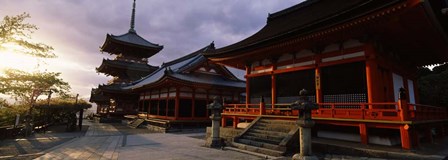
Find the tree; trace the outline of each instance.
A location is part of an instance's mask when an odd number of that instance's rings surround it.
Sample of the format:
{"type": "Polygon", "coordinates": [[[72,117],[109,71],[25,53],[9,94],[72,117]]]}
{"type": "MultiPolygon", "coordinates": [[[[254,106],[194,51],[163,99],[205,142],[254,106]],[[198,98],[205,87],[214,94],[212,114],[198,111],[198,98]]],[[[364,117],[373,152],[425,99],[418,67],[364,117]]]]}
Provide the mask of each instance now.
{"type": "Polygon", "coordinates": [[[48,91],[62,95],[67,94],[70,89],[69,84],[59,77],[61,73],[49,72],[37,72],[29,73],[15,69],[9,69],[5,70],[4,75],[0,75],[0,93],[10,95],[17,101],[23,104],[30,106],[35,103],[39,96],[51,93],[48,91]]]}
{"type": "Polygon", "coordinates": [[[53,48],[52,47],[42,43],[35,43],[30,41],[31,37],[31,33],[38,29],[36,25],[23,22],[26,18],[30,18],[30,15],[26,13],[24,13],[14,16],[5,16],[0,23],[0,49],[5,49],[9,45],[14,45],[18,47],[15,52],[23,53],[25,54],[43,58],[53,58],[57,56],[52,52],[53,48]]]}
{"type": "MultiPolygon", "coordinates": [[[[431,104],[429,105],[448,107],[448,98],[447,100],[448,94],[448,63],[446,63],[446,64],[435,67],[434,67],[430,73],[421,74],[418,81],[420,99],[421,103],[426,104],[431,104]]],[[[426,72],[428,71],[423,71],[426,72]]]]}

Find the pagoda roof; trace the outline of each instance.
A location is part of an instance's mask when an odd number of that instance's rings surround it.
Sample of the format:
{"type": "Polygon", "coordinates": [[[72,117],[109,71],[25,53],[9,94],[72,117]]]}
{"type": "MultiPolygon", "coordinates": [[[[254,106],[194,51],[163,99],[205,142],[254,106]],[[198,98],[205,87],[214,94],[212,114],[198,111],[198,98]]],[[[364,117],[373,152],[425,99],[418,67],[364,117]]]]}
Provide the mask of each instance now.
{"type": "Polygon", "coordinates": [[[99,89],[95,88],[92,88],[91,95],[89,101],[90,102],[98,103],[102,104],[111,102],[110,101],[110,98],[102,94],[102,93],[99,89]]]}
{"type": "Polygon", "coordinates": [[[159,68],[157,66],[153,66],[146,64],[128,61],[121,60],[117,60],[103,59],[102,63],[96,70],[103,73],[107,72],[107,68],[117,68],[129,70],[145,72],[150,72],[159,68]]]}
{"type": "Polygon", "coordinates": [[[189,82],[223,86],[243,88],[245,87],[245,82],[238,79],[229,71],[223,66],[219,66],[230,76],[204,74],[194,73],[188,72],[189,70],[198,66],[208,61],[202,54],[208,50],[214,50],[214,44],[212,44],[192,53],[172,61],[163,64],[160,68],[144,78],[138,81],[133,82],[130,86],[124,87],[124,89],[135,89],[157,83],[167,78],[172,78],[183,81],[189,82]]]}
{"type": "Polygon", "coordinates": [[[111,54],[132,54],[139,57],[143,57],[147,58],[157,53],[164,48],[163,47],[163,46],[150,42],[140,36],[134,31],[130,31],[126,33],[121,35],[116,36],[111,34],[107,34],[106,39],[104,43],[101,47],[101,51],[110,53],[111,54]]]}
{"type": "Polygon", "coordinates": [[[136,1],[134,0],[133,5],[130,24],[130,28],[128,32],[124,34],[116,36],[117,35],[107,34],[106,39],[104,43],[101,47],[101,51],[107,52],[110,54],[130,54],[136,57],[148,58],[159,52],[159,51],[163,49],[163,46],[150,42],[138,35],[135,29],[135,17],[136,1]]]}
{"type": "MultiPolygon", "coordinates": [[[[415,12],[428,13],[419,17],[421,20],[424,15],[427,20],[418,25],[424,26],[421,32],[430,35],[438,35],[436,42],[433,44],[425,43],[428,48],[432,48],[436,45],[440,50],[433,53],[439,57],[443,57],[442,54],[446,54],[447,48],[439,44],[443,43],[447,46],[447,40],[448,26],[447,17],[441,16],[440,9],[433,7],[447,7],[446,2],[430,1],[420,1],[416,3],[409,0],[350,0],[342,2],[331,0],[308,0],[268,16],[266,25],[256,33],[249,37],[236,43],[203,54],[208,58],[217,59],[224,61],[230,57],[237,57],[255,50],[290,40],[295,40],[324,30],[328,31],[334,27],[351,22],[371,14],[376,13],[384,9],[401,4],[406,3],[409,9],[413,11],[406,14],[399,14],[399,16],[409,16],[401,20],[406,21],[407,25],[413,25],[420,22],[412,21],[415,12]],[[428,33],[437,30],[438,34],[428,33]],[[430,31],[424,30],[430,28],[430,31]],[[444,40],[439,39],[442,36],[444,40]]],[[[424,59],[416,58],[416,65],[427,65],[435,63],[440,63],[447,60],[447,55],[443,58],[428,58],[424,59]]],[[[405,31],[399,29],[395,34],[383,33],[383,40],[392,37],[398,37],[402,35],[411,35],[416,32],[410,29],[405,31]]],[[[374,35],[381,34],[381,28],[376,29],[365,25],[365,30],[371,30],[374,35]]],[[[401,38],[402,44],[411,44],[413,39],[419,39],[411,36],[408,38],[401,38]]],[[[416,45],[407,45],[410,51],[415,50],[421,52],[425,48],[411,48],[416,45]]],[[[321,41],[326,37],[321,37],[321,39],[315,41],[321,41]]],[[[351,34],[348,30],[345,34],[351,34]]],[[[397,21],[390,21],[391,24],[397,21]]],[[[410,28],[406,25],[405,29],[410,28]]],[[[237,61],[245,61],[241,59],[237,61]]]]}

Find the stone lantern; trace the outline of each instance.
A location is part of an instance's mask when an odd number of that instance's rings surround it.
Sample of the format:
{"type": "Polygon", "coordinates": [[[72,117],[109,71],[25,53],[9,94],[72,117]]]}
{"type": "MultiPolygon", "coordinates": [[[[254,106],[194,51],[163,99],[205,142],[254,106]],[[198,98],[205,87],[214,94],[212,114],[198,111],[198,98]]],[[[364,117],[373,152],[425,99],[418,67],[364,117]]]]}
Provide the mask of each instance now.
{"type": "Polygon", "coordinates": [[[219,103],[220,98],[219,97],[215,97],[214,96],[213,101],[211,104],[207,105],[207,109],[211,110],[211,114],[210,119],[212,120],[211,137],[207,139],[206,146],[208,147],[215,148],[219,148],[222,146],[219,134],[220,130],[221,113],[223,109],[223,105],[219,103]]]}
{"type": "Polygon", "coordinates": [[[318,107],[315,103],[309,101],[308,97],[307,96],[307,91],[303,88],[299,93],[299,100],[290,105],[293,110],[299,110],[299,114],[297,124],[299,126],[300,130],[300,153],[294,155],[293,158],[295,160],[311,160],[318,159],[317,157],[312,155],[311,144],[311,129],[314,125],[316,123],[312,120],[311,115],[311,111],[319,108],[318,107]]]}

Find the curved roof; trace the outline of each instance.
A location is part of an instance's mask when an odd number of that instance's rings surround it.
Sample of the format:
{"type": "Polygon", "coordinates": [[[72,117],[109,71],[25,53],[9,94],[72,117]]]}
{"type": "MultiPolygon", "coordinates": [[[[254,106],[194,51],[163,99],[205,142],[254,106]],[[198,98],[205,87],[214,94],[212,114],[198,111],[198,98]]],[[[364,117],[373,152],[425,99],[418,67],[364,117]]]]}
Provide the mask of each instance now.
{"type": "MultiPolygon", "coordinates": [[[[213,42],[212,44],[192,53],[185,56],[169,62],[163,64],[160,68],[141,80],[133,82],[132,84],[122,89],[135,89],[158,82],[166,78],[173,78],[194,83],[201,83],[205,84],[225,86],[243,88],[245,87],[245,82],[237,79],[234,75],[230,78],[220,75],[197,74],[187,73],[183,72],[187,70],[206,62],[207,60],[201,53],[214,48],[213,42]]],[[[225,67],[221,66],[226,70],[225,67]]]]}
{"type": "Polygon", "coordinates": [[[132,54],[137,57],[143,57],[147,58],[157,53],[164,48],[163,47],[163,46],[150,42],[140,36],[134,31],[129,31],[128,33],[116,36],[111,34],[108,34],[104,43],[101,47],[101,51],[107,52],[111,54],[132,54]]]}
{"type": "Polygon", "coordinates": [[[347,0],[342,3],[340,1],[330,0],[308,0],[291,7],[270,15],[267,19],[267,24],[259,31],[253,35],[241,41],[205,54],[208,57],[223,56],[227,55],[227,53],[239,50],[248,49],[248,47],[260,47],[260,44],[265,44],[274,40],[287,36],[297,36],[318,30],[324,27],[330,27],[336,24],[342,23],[366,14],[376,10],[404,0],[347,0]]]}

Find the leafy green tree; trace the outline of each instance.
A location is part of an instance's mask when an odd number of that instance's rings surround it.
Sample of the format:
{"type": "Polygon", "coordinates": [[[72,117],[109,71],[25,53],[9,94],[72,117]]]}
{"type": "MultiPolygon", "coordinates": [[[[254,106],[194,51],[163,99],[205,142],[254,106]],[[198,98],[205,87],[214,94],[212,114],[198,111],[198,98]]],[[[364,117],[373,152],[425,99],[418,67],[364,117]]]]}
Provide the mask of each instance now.
{"type": "Polygon", "coordinates": [[[35,43],[31,41],[31,33],[38,29],[36,25],[23,22],[26,18],[30,18],[30,15],[26,13],[24,13],[14,16],[5,16],[0,23],[0,49],[4,49],[7,48],[7,45],[14,45],[18,47],[15,52],[23,53],[25,54],[43,58],[53,58],[57,56],[53,53],[53,49],[52,47],[42,43],[35,43]]]}
{"type": "Polygon", "coordinates": [[[419,86],[420,100],[422,104],[428,104],[436,106],[448,107],[448,63],[433,68],[431,72],[425,71],[424,70],[425,74],[421,74],[421,75],[418,81],[419,86]]]}
{"type": "Polygon", "coordinates": [[[61,73],[49,72],[38,72],[28,73],[20,70],[14,69],[7,69],[4,73],[4,75],[0,75],[0,93],[10,95],[14,98],[19,102],[30,106],[35,103],[38,98],[42,95],[47,94],[47,96],[50,92],[60,94],[58,95],[63,95],[67,94],[70,89],[69,84],[59,77],[61,73]]]}

